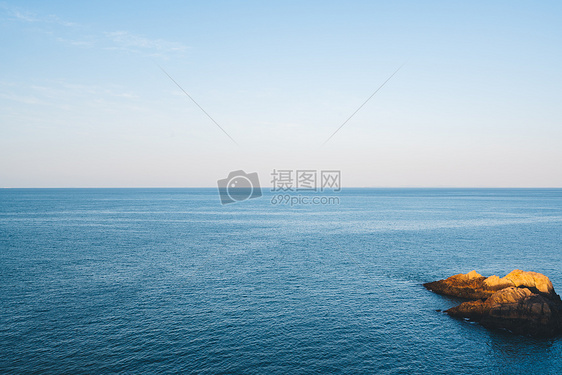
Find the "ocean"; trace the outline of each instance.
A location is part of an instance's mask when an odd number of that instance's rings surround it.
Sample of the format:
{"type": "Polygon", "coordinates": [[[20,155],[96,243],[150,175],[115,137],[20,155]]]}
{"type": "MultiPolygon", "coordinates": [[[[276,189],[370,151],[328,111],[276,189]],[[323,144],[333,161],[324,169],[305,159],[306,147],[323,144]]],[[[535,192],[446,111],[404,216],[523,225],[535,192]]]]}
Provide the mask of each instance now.
{"type": "Polygon", "coordinates": [[[422,283],[474,270],[486,276],[503,276],[515,268],[543,273],[551,279],[558,293],[562,292],[562,189],[345,189],[336,194],[340,204],[272,204],[270,191],[261,197],[222,206],[216,189],[1,189],[0,198],[0,374],[464,374],[556,374],[562,372],[562,338],[540,339],[488,330],[475,323],[455,320],[440,312],[460,302],[423,289],[422,283]]]}

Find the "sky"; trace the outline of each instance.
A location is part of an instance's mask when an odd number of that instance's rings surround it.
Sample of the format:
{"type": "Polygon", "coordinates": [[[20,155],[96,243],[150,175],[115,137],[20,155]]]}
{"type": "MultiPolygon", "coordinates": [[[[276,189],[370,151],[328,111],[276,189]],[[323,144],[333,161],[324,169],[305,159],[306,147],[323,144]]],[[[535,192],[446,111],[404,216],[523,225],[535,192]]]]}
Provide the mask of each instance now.
{"type": "Polygon", "coordinates": [[[556,1],[123,1],[70,2],[66,1],[0,1],[0,187],[212,187],[231,171],[259,172],[262,185],[269,186],[273,169],[341,170],[342,187],[562,187],[562,2],[556,1]]]}

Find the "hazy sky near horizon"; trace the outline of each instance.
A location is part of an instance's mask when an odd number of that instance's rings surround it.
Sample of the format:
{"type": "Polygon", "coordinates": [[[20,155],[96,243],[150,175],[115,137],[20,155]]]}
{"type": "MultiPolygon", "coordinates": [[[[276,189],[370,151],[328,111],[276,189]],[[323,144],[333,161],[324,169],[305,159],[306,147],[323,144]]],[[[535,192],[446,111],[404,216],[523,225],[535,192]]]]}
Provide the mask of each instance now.
{"type": "Polygon", "coordinates": [[[118,1],[75,2],[61,1],[0,1],[0,40],[2,52],[0,79],[0,187],[186,187],[213,186],[231,170],[259,171],[263,186],[269,184],[272,169],[341,169],[343,187],[443,187],[562,187],[562,3],[557,1],[280,1],[118,1]],[[401,70],[323,147],[325,140],[403,63],[401,70]],[[158,67],[165,69],[238,144],[233,143],[158,67]]]}

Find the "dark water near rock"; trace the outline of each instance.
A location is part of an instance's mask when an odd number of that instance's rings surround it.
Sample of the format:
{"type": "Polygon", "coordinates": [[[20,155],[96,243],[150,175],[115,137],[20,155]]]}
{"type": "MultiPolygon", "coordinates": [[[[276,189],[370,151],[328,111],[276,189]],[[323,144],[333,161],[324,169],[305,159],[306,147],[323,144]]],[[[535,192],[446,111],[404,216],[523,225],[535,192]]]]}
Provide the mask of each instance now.
{"type": "Polygon", "coordinates": [[[84,189],[0,190],[0,373],[76,374],[87,373],[195,373],[199,374],[458,373],[485,374],[512,373],[559,373],[562,368],[562,340],[519,337],[500,331],[489,331],[475,324],[455,320],[435,310],[453,306],[458,302],[426,291],[420,284],[474,269],[485,275],[503,275],[516,268],[544,273],[551,278],[557,291],[562,293],[562,190],[378,189],[348,189],[340,193],[341,205],[288,207],[271,205],[266,197],[221,207],[215,189],[84,189]]]}

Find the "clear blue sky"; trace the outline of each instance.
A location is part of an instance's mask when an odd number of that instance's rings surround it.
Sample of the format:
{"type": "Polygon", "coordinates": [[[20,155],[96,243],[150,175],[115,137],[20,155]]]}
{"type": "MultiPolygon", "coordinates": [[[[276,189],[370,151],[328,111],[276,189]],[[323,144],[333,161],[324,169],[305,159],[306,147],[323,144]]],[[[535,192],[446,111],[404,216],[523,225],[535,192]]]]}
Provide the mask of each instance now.
{"type": "Polygon", "coordinates": [[[231,170],[259,171],[263,185],[268,185],[270,171],[277,169],[341,169],[343,187],[359,186],[562,187],[562,3],[557,1],[276,1],[119,1],[74,2],[62,1],[0,1],[0,187],[142,187],[213,186],[231,170]],[[322,144],[400,65],[406,64],[326,145],[322,144]],[[237,147],[157,66],[164,68],[238,143],[237,147]]]}

